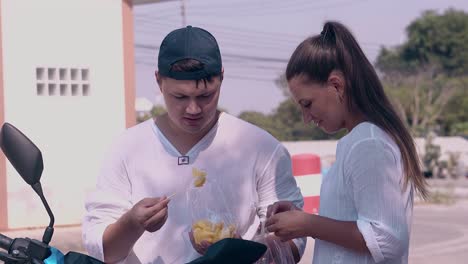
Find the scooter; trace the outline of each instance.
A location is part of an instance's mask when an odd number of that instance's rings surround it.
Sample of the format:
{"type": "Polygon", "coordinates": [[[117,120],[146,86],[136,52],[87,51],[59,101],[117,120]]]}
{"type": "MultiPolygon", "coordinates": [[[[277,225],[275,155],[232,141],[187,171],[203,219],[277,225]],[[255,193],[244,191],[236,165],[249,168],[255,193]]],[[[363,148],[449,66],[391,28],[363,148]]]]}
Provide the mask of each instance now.
{"type": "MultiPolygon", "coordinates": [[[[40,198],[50,218],[50,223],[46,228],[43,236],[42,241],[28,238],[18,238],[12,239],[0,233],[0,248],[7,252],[0,251],[0,259],[7,264],[101,264],[102,262],[89,256],[76,252],[69,252],[65,255],[56,248],[49,246],[54,230],[54,216],[43,193],[40,181],[43,169],[43,161],[41,152],[36,145],[19,130],[9,123],[4,123],[0,132],[0,146],[5,155],[10,162],[23,179],[30,185],[40,198]]],[[[263,244],[252,241],[230,238],[226,238],[210,246],[205,255],[190,262],[187,264],[249,264],[254,263],[263,256],[268,248],[263,244]]]]}
{"type": "Polygon", "coordinates": [[[69,252],[65,255],[57,249],[49,245],[53,235],[55,218],[51,210],[43,193],[40,181],[43,169],[43,162],[41,152],[34,143],[19,130],[9,123],[4,123],[0,132],[0,146],[5,155],[10,162],[26,183],[30,185],[40,198],[49,216],[50,220],[49,224],[46,228],[41,241],[35,239],[25,238],[10,238],[4,235],[0,234],[0,248],[7,252],[0,251],[0,259],[7,264],[69,264],[67,263],[99,264],[103,262],[89,256],[76,252],[69,252]]]}

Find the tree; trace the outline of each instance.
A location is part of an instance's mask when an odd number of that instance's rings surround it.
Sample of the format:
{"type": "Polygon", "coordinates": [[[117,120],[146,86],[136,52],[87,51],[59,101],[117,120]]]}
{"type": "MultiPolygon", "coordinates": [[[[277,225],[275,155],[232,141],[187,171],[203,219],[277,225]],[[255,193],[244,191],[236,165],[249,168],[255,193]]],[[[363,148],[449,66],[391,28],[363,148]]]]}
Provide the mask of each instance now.
{"type": "Polygon", "coordinates": [[[468,14],[463,11],[458,11],[450,8],[446,12],[440,15],[433,11],[425,11],[422,16],[411,23],[406,29],[408,37],[407,42],[392,49],[383,49],[379,55],[377,61],[377,67],[384,72],[395,71],[412,73],[420,66],[430,64],[440,65],[443,71],[449,76],[466,75],[468,72],[468,14]]]}
{"type": "Polygon", "coordinates": [[[288,88],[288,84],[287,82],[286,75],[284,74],[280,74],[274,81],[277,87],[281,90],[283,95],[288,98],[292,95],[291,94],[288,88]]]}
{"type": "Polygon", "coordinates": [[[271,117],[262,113],[254,111],[246,111],[241,113],[238,117],[243,120],[262,128],[268,132],[275,137],[279,139],[283,138],[280,130],[276,125],[271,117]]]}
{"type": "Polygon", "coordinates": [[[457,79],[449,78],[442,74],[436,75],[434,68],[424,68],[415,72],[411,75],[403,76],[396,74],[387,75],[384,79],[384,83],[387,91],[391,98],[392,102],[399,112],[402,119],[406,121],[413,134],[418,136],[425,135],[430,130],[435,130],[440,134],[444,130],[441,125],[443,122],[442,115],[448,104],[460,88],[460,84],[457,79]]]}
{"type": "Polygon", "coordinates": [[[431,177],[437,178],[441,177],[442,173],[443,165],[440,160],[441,153],[441,149],[439,145],[432,144],[436,136],[435,132],[430,131],[427,135],[425,139],[425,152],[422,158],[424,169],[426,176],[431,177]]]}
{"type": "Polygon", "coordinates": [[[461,173],[459,169],[461,152],[449,152],[448,155],[449,156],[447,162],[446,160],[446,165],[447,175],[452,178],[455,179],[459,178],[460,175],[461,177],[461,173]]]}
{"type": "Polygon", "coordinates": [[[341,137],[344,133],[339,133],[335,135],[330,135],[322,131],[320,128],[310,124],[304,124],[301,111],[297,104],[293,102],[290,98],[286,98],[277,108],[272,116],[273,119],[276,124],[281,124],[280,128],[282,132],[281,139],[285,141],[313,140],[318,140],[335,139],[341,137]]]}
{"type": "Polygon", "coordinates": [[[279,140],[284,141],[313,140],[338,139],[344,134],[344,130],[334,135],[327,134],[318,127],[303,123],[301,109],[291,100],[286,79],[284,75],[280,75],[275,83],[285,96],[285,100],[281,102],[279,106],[274,110],[272,114],[267,115],[256,112],[244,112],[239,115],[240,118],[264,129],[274,136],[279,140]]]}
{"type": "Polygon", "coordinates": [[[440,119],[444,121],[441,128],[444,134],[453,136],[458,135],[463,135],[468,136],[468,77],[466,78],[460,79],[461,84],[459,85],[463,88],[458,89],[452,100],[448,104],[445,111],[441,115],[440,119]]]}
{"type": "Polygon", "coordinates": [[[140,123],[147,120],[148,119],[162,114],[166,112],[166,110],[163,106],[157,105],[156,105],[149,111],[151,112],[144,114],[146,115],[141,116],[137,116],[137,123],[140,123]]]}
{"type": "Polygon", "coordinates": [[[430,130],[435,130],[442,135],[465,132],[467,117],[464,113],[468,112],[468,106],[465,102],[468,70],[468,15],[464,12],[450,9],[441,15],[433,11],[426,11],[422,17],[414,21],[407,27],[408,41],[401,45],[391,49],[383,48],[378,56],[376,66],[382,75],[385,88],[390,95],[392,101],[398,109],[403,119],[407,121],[409,126],[415,135],[424,135],[430,130]]]}

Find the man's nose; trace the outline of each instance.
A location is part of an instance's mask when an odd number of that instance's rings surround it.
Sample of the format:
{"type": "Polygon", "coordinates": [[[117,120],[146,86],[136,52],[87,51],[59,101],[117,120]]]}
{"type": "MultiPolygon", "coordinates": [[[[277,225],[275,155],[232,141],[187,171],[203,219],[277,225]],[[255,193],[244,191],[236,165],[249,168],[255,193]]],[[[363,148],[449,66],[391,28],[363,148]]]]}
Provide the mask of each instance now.
{"type": "Polygon", "coordinates": [[[201,112],[201,108],[200,107],[196,101],[197,100],[190,100],[186,110],[187,113],[190,114],[195,115],[200,113],[201,112]]]}

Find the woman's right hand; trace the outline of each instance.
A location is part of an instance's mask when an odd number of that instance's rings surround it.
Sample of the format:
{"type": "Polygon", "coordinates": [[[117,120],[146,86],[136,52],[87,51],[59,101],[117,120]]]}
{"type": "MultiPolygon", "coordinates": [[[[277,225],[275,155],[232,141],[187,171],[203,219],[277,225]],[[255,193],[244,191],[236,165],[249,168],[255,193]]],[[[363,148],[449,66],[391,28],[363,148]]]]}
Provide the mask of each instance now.
{"type": "Polygon", "coordinates": [[[291,201],[278,201],[273,204],[268,206],[267,209],[267,219],[274,215],[278,213],[289,211],[297,210],[301,210],[295,206],[291,201]]]}
{"type": "Polygon", "coordinates": [[[167,219],[168,215],[168,204],[170,200],[165,197],[159,198],[145,198],[135,204],[132,208],[128,213],[128,215],[133,226],[142,231],[145,230],[149,232],[154,232],[158,230],[163,226],[167,219]]]}

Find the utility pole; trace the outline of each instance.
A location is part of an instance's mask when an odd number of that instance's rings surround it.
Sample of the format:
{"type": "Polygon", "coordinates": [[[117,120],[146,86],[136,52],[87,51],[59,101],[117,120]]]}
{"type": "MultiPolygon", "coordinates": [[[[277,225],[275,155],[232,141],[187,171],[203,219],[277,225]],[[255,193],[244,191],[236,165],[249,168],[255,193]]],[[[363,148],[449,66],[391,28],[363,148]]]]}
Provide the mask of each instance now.
{"type": "Polygon", "coordinates": [[[186,27],[186,2],[185,0],[181,0],[181,9],[182,23],[182,27],[186,27]]]}

